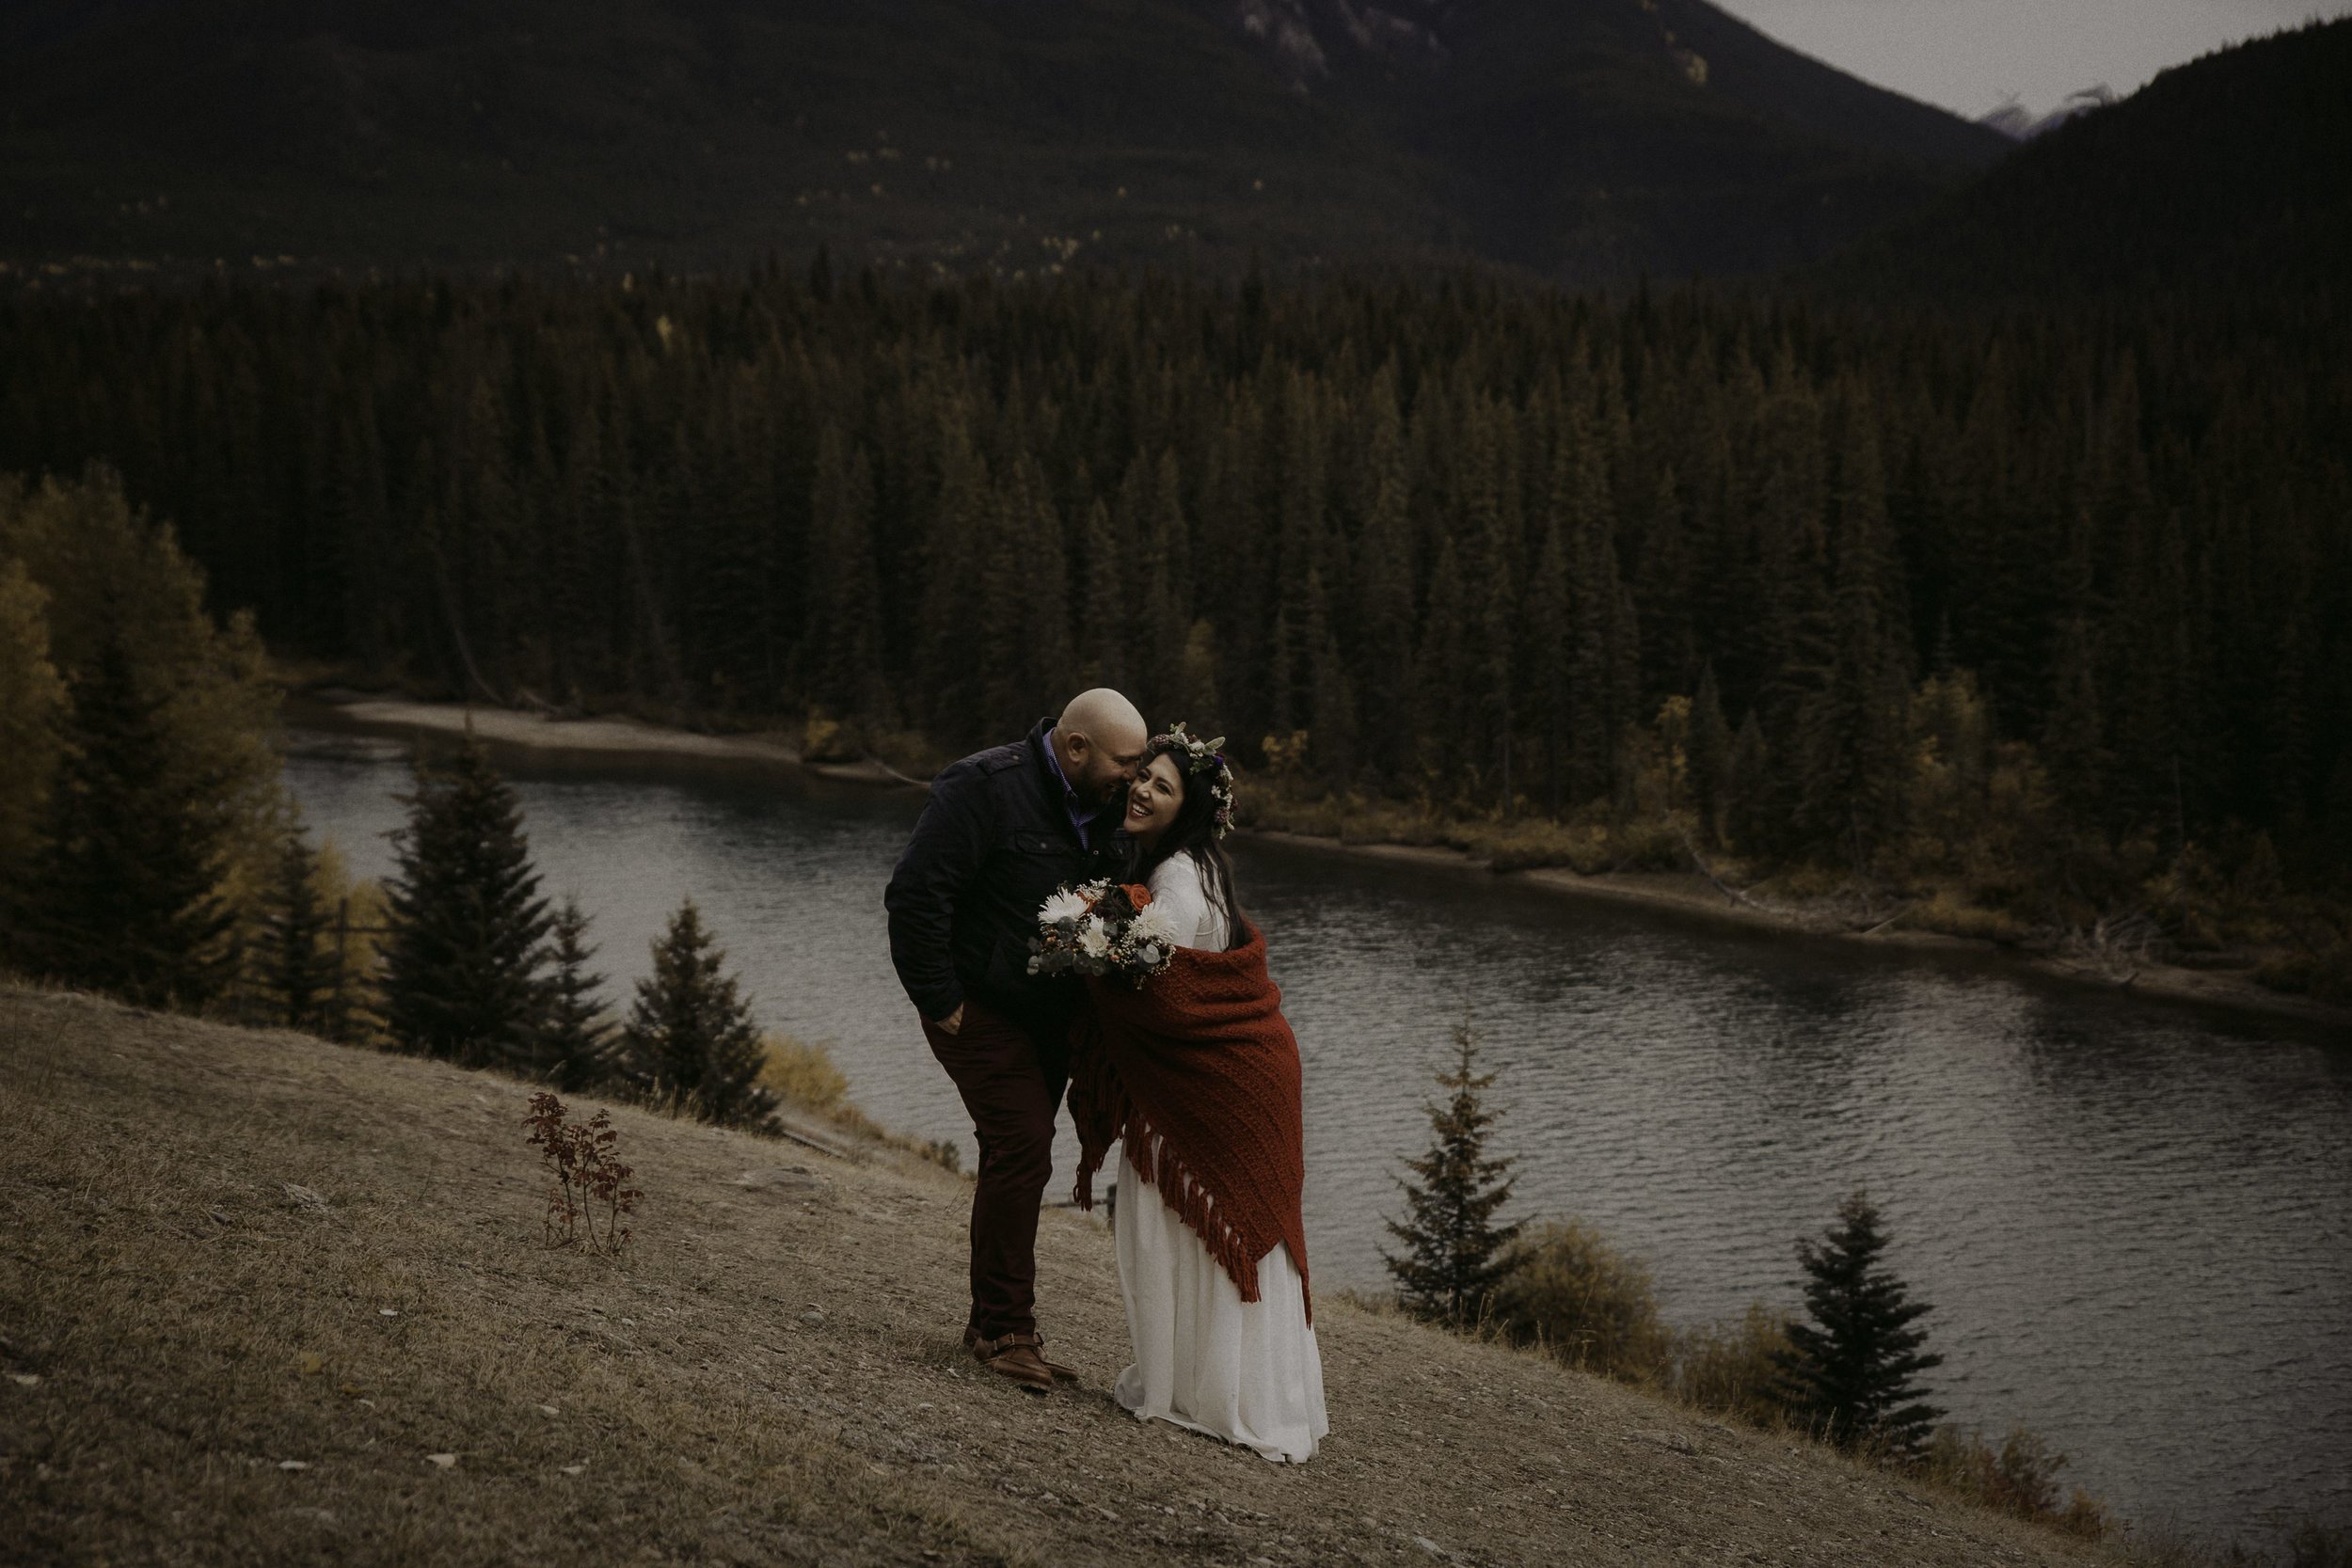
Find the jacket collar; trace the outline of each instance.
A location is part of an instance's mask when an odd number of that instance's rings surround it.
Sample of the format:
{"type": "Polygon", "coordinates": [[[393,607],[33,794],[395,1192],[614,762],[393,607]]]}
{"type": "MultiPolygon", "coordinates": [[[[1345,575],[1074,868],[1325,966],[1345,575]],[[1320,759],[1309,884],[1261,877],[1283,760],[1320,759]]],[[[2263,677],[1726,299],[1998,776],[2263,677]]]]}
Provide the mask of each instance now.
{"type": "Polygon", "coordinates": [[[1076,799],[1050,749],[1055,721],[1050,717],[1038,720],[1027,736],[1032,762],[1054,820],[1059,825],[1072,830],[1084,846],[1084,834],[1078,834],[1069,816],[1076,799]]]}
{"type": "Polygon", "coordinates": [[[1048,746],[1056,721],[1050,717],[1038,720],[1026,737],[1033,765],[1056,823],[1071,832],[1082,848],[1091,853],[1123,834],[1123,829],[1114,817],[1107,832],[1104,820],[1112,814],[1111,804],[1099,806],[1083,833],[1072,823],[1070,809],[1076,798],[1048,746]]]}

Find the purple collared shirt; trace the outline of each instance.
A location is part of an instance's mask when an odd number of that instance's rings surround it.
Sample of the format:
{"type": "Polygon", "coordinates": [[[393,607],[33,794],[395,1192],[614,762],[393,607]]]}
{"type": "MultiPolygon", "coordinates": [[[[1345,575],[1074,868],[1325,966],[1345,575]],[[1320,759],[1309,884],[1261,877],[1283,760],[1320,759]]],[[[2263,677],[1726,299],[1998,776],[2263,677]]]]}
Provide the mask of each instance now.
{"type": "Polygon", "coordinates": [[[1069,818],[1081,844],[1092,847],[1088,827],[1100,814],[1100,806],[1083,807],[1078,796],[1070,784],[1059,762],[1053,731],[1049,731],[1044,745],[1050,766],[1064,791],[1065,806],[1069,818]]]}

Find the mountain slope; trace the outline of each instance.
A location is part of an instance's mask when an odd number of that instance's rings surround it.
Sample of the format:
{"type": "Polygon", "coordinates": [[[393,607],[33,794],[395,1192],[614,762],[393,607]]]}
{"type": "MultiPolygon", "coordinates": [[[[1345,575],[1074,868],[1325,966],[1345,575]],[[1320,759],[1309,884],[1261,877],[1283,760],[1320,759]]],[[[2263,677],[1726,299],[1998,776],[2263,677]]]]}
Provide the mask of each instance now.
{"type": "Polygon", "coordinates": [[[1449,198],[1469,216],[1480,248],[1555,277],[1754,272],[1817,256],[1907,210],[2007,150],[2000,138],[1943,113],[1864,85],[1775,44],[1702,0],[1585,0],[1566,5],[1488,0],[1449,7],[1434,29],[1448,56],[1421,93],[1389,94],[1379,118],[1447,172],[1449,198]]]}
{"type": "Polygon", "coordinates": [[[1444,245],[1442,229],[1407,164],[1356,127],[1289,94],[1207,23],[1168,6],[977,7],[950,0],[805,0],[787,8],[729,0],[415,3],[399,0],[176,0],[13,54],[0,251],[241,257],[283,252],[346,262],[541,260],[568,253],[739,261],[761,245],[804,253],[821,239],[853,243],[859,256],[998,260],[1007,271],[1060,259],[1044,242],[1104,228],[1114,245],[1163,238],[1171,214],[1218,214],[1217,244],[1311,254],[1326,235],[1354,234],[1375,254],[1444,245]],[[1245,203],[1253,179],[1290,199],[1245,203]],[[1215,137],[1196,135],[1201,107],[1214,107],[1215,137]]]}
{"type": "Polygon", "coordinates": [[[1756,271],[1811,257],[1919,204],[1924,197],[1996,160],[2010,146],[1998,134],[1852,78],[1781,45],[1703,0],[1403,0],[1391,11],[1338,0],[1201,0],[1301,92],[1349,105],[1441,169],[1447,195],[1482,251],[1557,277],[1756,271]]]}
{"type": "Polygon", "coordinates": [[[2352,274],[2352,19],[2280,32],[2168,71],[2129,99],[2078,116],[2035,139],[1978,182],[1860,244],[1820,270],[1813,281],[1828,287],[1959,294],[2098,292],[2144,286],[2262,287],[2339,284],[2352,274]]]}
{"type": "Polygon", "coordinates": [[[38,261],[76,255],[185,265],[280,256],[347,265],[588,259],[739,263],[762,247],[803,256],[822,240],[852,259],[1022,272],[1097,259],[1234,265],[1246,260],[1412,261],[1485,256],[1566,279],[1753,270],[1813,257],[1939,193],[2001,151],[2001,137],[1796,55],[1699,0],[1457,0],[1381,11],[1318,0],[24,0],[0,25],[0,256],[38,261]]]}

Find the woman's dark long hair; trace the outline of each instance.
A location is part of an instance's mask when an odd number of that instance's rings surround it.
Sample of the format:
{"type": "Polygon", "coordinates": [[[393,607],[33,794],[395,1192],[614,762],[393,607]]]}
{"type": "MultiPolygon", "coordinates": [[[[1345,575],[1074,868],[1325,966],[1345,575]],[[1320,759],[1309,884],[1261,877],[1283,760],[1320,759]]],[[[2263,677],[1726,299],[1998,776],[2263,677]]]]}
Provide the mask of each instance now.
{"type": "Polygon", "coordinates": [[[1180,854],[1190,854],[1200,867],[1204,892],[1214,907],[1221,909],[1227,921],[1229,948],[1242,942],[1244,919],[1236,895],[1232,864],[1216,833],[1216,805],[1209,775],[1186,772],[1184,749],[1160,747],[1148,752],[1142,763],[1146,767],[1160,754],[1173,757],[1184,784],[1184,796],[1173,821],[1150,849],[1136,848],[1128,879],[1144,883],[1159,865],[1180,854]]]}

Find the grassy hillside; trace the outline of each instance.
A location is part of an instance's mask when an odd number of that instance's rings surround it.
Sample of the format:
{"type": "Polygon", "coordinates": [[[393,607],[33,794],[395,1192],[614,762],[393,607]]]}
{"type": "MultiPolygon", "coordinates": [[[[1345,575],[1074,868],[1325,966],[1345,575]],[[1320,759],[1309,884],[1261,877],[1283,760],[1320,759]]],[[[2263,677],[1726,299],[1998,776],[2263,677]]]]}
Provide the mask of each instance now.
{"type": "Polygon", "coordinates": [[[2153,285],[2249,293],[2289,286],[2334,286],[2352,274],[2352,18],[2281,32],[2169,70],[2130,99],[2076,118],[2027,145],[1978,182],[1911,217],[1823,269],[1820,281],[1833,288],[1897,289],[1946,296],[2119,290],[2153,285]]]}
{"type": "Polygon", "coordinates": [[[2000,152],[2001,138],[1785,51],[1699,0],[1501,0],[1448,11],[1434,65],[1360,58],[1302,91],[1256,51],[1224,7],[1162,0],[977,6],[967,0],[26,0],[0,24],[0,260],[163,267],[533,262],[739,264],[765,248],[800,259],[823,241],[847,260],[1031,272],[1076,261],[1415,263],[1485,256],[1568,279],[1751,269],[1813,256],[1925,199],[2000,152]]]}
{"type": "Polygon", "coordinates": [[[634,1242],[616,1262],[544,1249],[518,1083],[426,1062],[142,1012],[85,996],[0,989],[0,1113],[12,1132],[0,1155],[0,1492],[9,1498],[8,1556],[29,1561],[506,1563],[555,1550],[615,1560],[867,1563],[1657,1563],[1661,1561],[1963,1564],[2096,1561],[2092,1549],[1916,1492],[1810,1447],[1719,1424],[1618,1386],[1323,1297],[1318,1313],[1335,1433],[1315,1462],[1293,1471],[1120,1412],[1107,1395],[1125,1340],[1106,1233],[1089,1217],[1049,1212],[1040,1244],[1049,1335],[1086,1380],[1042,1400],[970,1370],[959,1345],[966,1184],[946,1171],[868,1146],[840,1158],[622,1110],[619,1145],[645,1193],[634,1242]]]}

